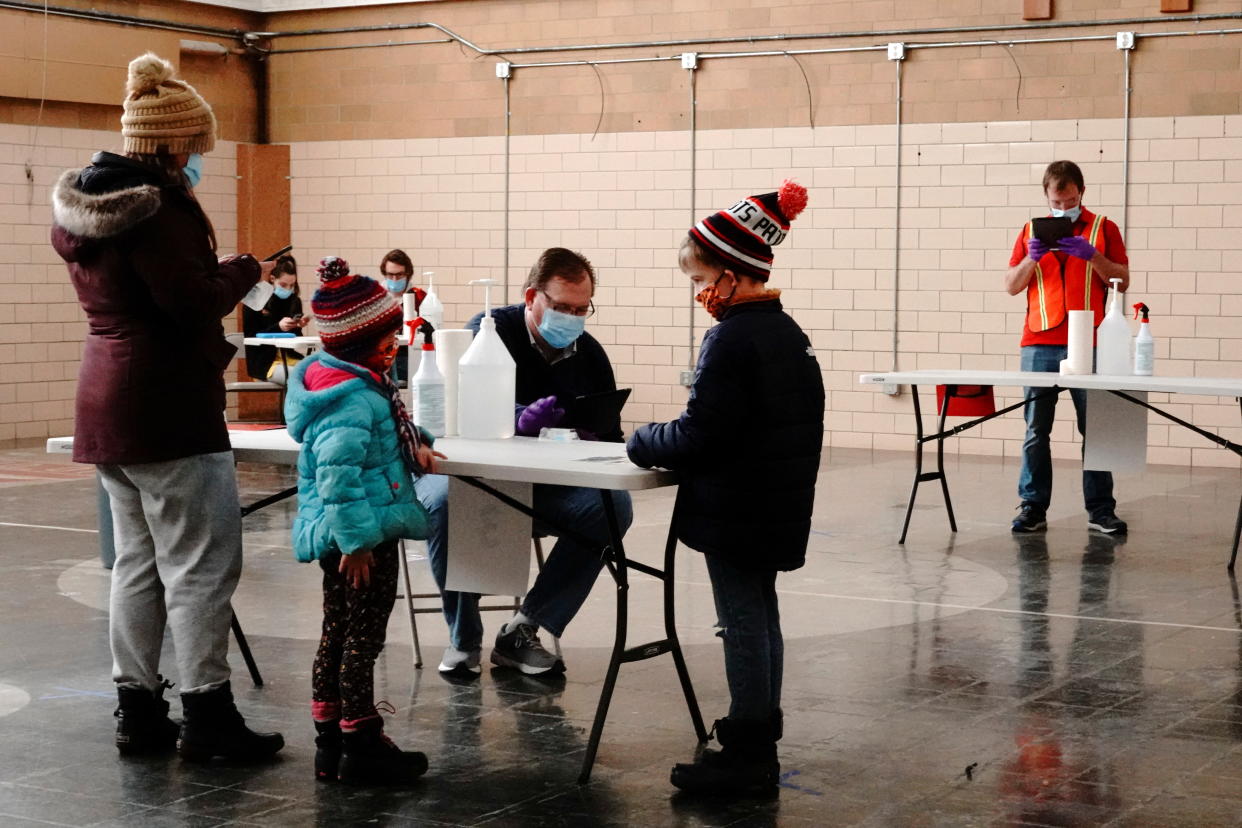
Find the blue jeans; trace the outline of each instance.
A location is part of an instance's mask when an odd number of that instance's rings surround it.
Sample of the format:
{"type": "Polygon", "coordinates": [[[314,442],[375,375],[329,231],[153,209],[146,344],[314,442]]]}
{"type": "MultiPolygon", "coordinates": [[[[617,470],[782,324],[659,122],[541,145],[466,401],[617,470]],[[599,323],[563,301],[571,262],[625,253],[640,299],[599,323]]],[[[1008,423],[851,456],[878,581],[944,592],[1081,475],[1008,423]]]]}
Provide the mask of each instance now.
{"type": "MultiPolygon", "coordinates": [[[[534,485],[532,509],[559,525],[567,526],[598,543],[597,547],[586,547],[568,538],[559,538],[548,555],[543,568],[523,600],[521,612],[558,638],[587,598],[603,565],[600,551],[609,541],[608,527],[599,489],[545,485],[534,485]]],[[[453,647],[465,651],[479,649],[482,643],[483,627],[478,608],[480,594],[446,590],[448,511],[447,494],[448,478],[441,475],[426,475],[416,480],[416,493],[431,516],[431,532],[427,541],[432,574],[441,593],[444,613],[453,647]]],[[[626,491],[611,491],[619,528],[623,536],[632,522],[631,498],[626,491]]],[[[532,530],[537,534],[556,535],[559,529],[536,522],[532,530]]]]}
{"type": "Polygon", "coordinates": [[[718,635],[723,641],[726,677],[731,699],[728,718],[752,721],[767,721],[780,707],[783,671],[783,642],[775,583],[777,572],[745,570],[716,555],[706,554],[705,558],[718,616],[718,635]]]}
{"type": "MultiPolygon", "coordinates": [[[[1059,393],[1026,404],[1025,411],[1027,429],[1023,447],[1023,462],[1018,485],[1018,493],[1022,502],[1047,510],[1051,502],[1053,471],[1050,448],[1050,435],[1059,393]]],[[[1089,514],[1114,511],[1116,502],[1113,496],[1113,478],[1111,472],[1083,470],[1083,484],[1085,508],[1089,514]]],[[[1033,345],[1021,347],[1021,371],[1056,372],[1060,370],[1059,362],[1067,356],[1067,347],[1059,345],[1033,345]]],[[[1070,393],[1076,411],[1078,432],[1085,437],[1087,397],[1084,390],[1071,388],[1070,393]]],[[[1025,388],[1025,397],[1029,401],[1038,394],[1050,390],[1045,388],[1025,388]]]]}

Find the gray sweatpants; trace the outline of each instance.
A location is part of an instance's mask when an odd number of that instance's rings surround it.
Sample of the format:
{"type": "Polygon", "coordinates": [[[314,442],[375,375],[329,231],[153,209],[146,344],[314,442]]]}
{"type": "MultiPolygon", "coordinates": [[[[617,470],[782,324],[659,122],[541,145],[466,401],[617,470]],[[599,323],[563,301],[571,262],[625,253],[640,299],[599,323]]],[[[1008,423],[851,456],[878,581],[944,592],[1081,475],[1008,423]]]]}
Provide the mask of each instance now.
{"type": "Polygon", "coordinates": [[[165,625],[172,634],[182,692],[202,692],[218,686],[230,677],[227,655],[231,616],[231,598],[239,579],[242,562],[241,522],[232,452],[220,452],[155,463],[97,466],[110,498],[117,558],[112,570],[110,608],[110,639],[113,658],[113,680],[119,685],[155,689],[165,625]]]}

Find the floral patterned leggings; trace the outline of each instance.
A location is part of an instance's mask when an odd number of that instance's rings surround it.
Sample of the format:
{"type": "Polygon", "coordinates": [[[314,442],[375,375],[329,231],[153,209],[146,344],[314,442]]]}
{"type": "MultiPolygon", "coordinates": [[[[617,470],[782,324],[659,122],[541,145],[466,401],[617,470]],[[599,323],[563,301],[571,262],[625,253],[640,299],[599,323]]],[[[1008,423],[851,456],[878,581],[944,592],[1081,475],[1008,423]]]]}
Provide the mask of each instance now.
{"type": "Polygon", "coordinates": [[[340,703],[342,720],[355,720],[374,714],[373,673],[374,663],[384,643],[387,623],[395,601],[399,562],[398,542],[394,540],[377,545],[373,550],[374,563],[370,573],[370,584],[356,589],[348,585],[343,574],[339,573],[340,553],[334,553],[321,558],[324,597],[322,634],[312,671],[313,702],[340,703]]]}

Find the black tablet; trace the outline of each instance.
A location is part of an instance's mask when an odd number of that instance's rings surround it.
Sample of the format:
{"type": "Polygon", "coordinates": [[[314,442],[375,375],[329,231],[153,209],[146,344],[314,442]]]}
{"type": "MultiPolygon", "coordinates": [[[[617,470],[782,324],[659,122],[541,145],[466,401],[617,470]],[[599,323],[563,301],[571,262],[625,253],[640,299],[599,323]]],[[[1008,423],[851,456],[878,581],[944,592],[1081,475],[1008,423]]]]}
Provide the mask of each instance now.
{"type": "Polygon", "coordinates": [[[632,389],[624,388],[575,397],[565,403],[566,413],[564,424],[569,427],[578,428],[597,433],[603,433],[611,431],[617,427],[619,423],[621,410],[631,393],[632,389]]]}
{"type": "Polygon", "coordinates": [[[1032,236],[1039,239],[1049,250],[1058,248],[1059,240],[1073,235],[1073,220],[1067,217],[1039,217],[1032,219],[1032,236]]]}

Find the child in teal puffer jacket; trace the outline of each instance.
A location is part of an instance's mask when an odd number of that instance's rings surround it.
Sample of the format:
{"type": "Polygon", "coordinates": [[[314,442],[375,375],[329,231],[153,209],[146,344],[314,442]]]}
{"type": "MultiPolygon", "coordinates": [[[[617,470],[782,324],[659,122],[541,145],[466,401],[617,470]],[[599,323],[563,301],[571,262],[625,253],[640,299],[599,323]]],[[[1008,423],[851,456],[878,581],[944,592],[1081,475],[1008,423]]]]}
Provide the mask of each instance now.
{"type": "Polygon", "coordinates": [[[413,426],[389,373],[396,351],[402,310],[378,282],[350,273],[345,261],[329,256],[318,267],[322,284],[311,301],[324,349],[301,362],[290,379],[285,411],[290,435],[302,445],[298,465],[298,511],[293,524],[293,546],[299,561],[318,561],[323,571],[324,626],[312,673],[312,714],[316,730],[315,778],[359,784],[409,783],[427,770],[425,754],[402,751],[383,735],[383,722],[373,700],[373,668],[395,600],[400,538],[425,538],[429,530],[427,512],[415,496],[412,476],[436,471],[431,435],[413,426]]]}

